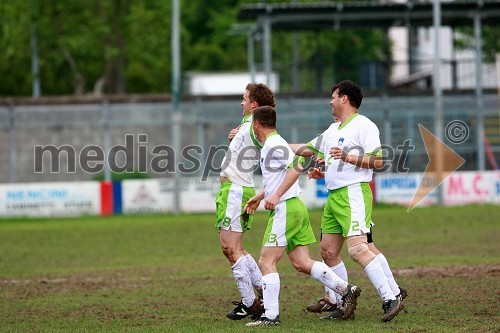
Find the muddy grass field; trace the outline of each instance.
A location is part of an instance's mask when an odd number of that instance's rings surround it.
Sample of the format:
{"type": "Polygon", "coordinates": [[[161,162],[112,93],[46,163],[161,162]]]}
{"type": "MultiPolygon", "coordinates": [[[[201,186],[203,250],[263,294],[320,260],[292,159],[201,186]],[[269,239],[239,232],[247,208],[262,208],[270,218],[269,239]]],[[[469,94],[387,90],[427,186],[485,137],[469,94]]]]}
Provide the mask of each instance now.
{"type": "MultiPolygon", "coordinates": [[[[380,299],[361,269],[343,252],[350,280],[362,288],[354,321],[321,321],[314,315],[305,313],[304,307],[322,297],[323,291],[321,285],[309,277],[295,272],[286,257],[280,262],[281,290],[280,302],[282,326],[277,328],[245,328],[246,321],[229,321],[224,315],[233,307],[231,300],[238,300],[238,293],[228,265],[220,250],[217,231],[213,228],[213,215],[185,215],[178,217],[164,215],[100,218],[20,220],[0,220],[0,332],[250,332],[262,330],[282,332],[500,332],[500,208],[495,206],[454,208],[420,208],[408,213],[401,207],[376,207],[374,214],[374,239],[377,246],[386,256],[400,285],[408,290],[409,296],[405,301],[406,313],[402,313],[389,323],[381,322],[382,309],[380,299]]],[[[266,214],[257,215],[253,230],[245,235],[245,247],[257,258],[266,221],[266,214]]],[[[311,211],[311,219],[319,240],[320,211],[311,211]]],[[[314,258],[319,259],[319,247],[317,243],[309,249],[314,258]]]]}

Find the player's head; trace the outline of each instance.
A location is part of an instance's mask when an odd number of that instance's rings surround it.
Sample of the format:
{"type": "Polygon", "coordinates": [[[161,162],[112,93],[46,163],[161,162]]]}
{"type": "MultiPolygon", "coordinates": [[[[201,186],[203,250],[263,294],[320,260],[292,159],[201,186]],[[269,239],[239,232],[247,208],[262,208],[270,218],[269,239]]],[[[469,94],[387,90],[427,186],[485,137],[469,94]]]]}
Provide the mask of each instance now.
{"type": "Polygon", "coordinates": [[[344,97],[342,96],[347,96],[348,99],[351,106],[357,109],[361,106],[363,95],[361,89],[358,85],[353,82],[349,80],[345,80],[338,83],[333,86],[331,91],[332,95],[337,91],[338,98],[344,97]]]}
{"type": "Polygon", "coordinates": [[[268,106],[275,107],[275,98],[273,93],[265,84],[259,83],[249,83],[246,87],[246,91],[248,91],[248,96],[251,102],[255,102],[259,106],[268,106]]]}
{"type": "Polygon", "coordinates": [[[273,130],[276,129],[276,112],[273,106],[260,106],[253,110],[254,129],[258,128],[269,129],[273,130]]]}

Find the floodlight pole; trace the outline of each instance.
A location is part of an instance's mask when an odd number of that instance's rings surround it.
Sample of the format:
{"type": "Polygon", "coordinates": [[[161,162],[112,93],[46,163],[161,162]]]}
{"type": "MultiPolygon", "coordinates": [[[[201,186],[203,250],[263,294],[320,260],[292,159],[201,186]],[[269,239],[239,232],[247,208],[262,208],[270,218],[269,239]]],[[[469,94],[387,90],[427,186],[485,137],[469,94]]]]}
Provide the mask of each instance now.
{"type": "MultiPolygon", "coordinates": [[[[436,137],[443,142],[443,110],[442,91],[440,81],[440,71],[441,67],[440,52],[440,41],[441,19],[441,5],[440,0],[433,0],[433,7],[434,39],[434,71],[433,78],[435,117],[435,126],[434,128],[436,137]]],[[[438,144],[433,151],[435,155],[437,177],[435,177],[436,185],[437,199],[438,205],[443,205],[443,193],[442,186],[437,186],[441,179],[441,175],[444,169],[443,164],[444,157],[442,152],[439,148],[442,146],[438,144]]]]}
{"type": "Polygon", "coordinates": [[[181,115],[179,111],[180,97],[180,15],[179,0],[172,0],[172,30],[171,41],[172,63],[172,115],[171,117],[172,139],[175,157],[174,174],[174,214],[180,214],[180,174],[176,167],[180,162],[181,155],[180,151],[181,141],[180,134],[181,136],[181,115]]]}
{"type": "Polygon", "coordinates": [[[477,167],[479,171],[485,171],[485,158],[484,135],[484,119],[483,110],[482,67],[482,36],[481,17],[479,11],[474,14],[475,51],[476,65],[476,87],[475,91],[477,115],[477,167]]]}
{"type": "Polygon", "coordinates": [[[36,98],[40,97],[41,93],[41,89],[39,69],[39,57],[37,43],[36,24],[35,5],[33,0],[31,2],[31,26],[30,41],[32,57],[31,58],[32,85],[32,97],[36,98]]]}

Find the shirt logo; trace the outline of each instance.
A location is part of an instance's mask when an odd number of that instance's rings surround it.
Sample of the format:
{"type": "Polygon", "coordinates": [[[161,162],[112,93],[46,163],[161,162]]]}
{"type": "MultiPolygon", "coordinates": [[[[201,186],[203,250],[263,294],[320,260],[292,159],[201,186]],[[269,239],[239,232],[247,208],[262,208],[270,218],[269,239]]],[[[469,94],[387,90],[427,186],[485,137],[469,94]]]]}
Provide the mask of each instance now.
{"type": "Polygon", "coordinates": [[[340,137],[342,138],[339,138],[338,142],[338,146],[342,146],[342,145],[344,141],[344,137],[340,137]]]}

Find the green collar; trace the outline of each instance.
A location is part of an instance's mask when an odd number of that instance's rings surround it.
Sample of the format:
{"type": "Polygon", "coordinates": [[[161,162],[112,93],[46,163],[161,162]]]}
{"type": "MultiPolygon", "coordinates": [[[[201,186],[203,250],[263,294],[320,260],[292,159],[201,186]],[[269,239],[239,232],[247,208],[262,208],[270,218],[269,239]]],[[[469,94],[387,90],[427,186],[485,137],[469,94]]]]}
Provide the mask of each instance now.
{"type": "Polygon", "coordinates": [[[358,116],[359,113],[356,113],[352,115],[345,123],[341,123],[338,129],[340,130],[346,126],[349,122],[357,116],[358,116]]]}
{"type": "Polygon", "coordinates": [[[252,114],[247,114],[249,115],[244,116],[241,122],[241,126],[242,125],[247,122],[251,121],[251,119],[248,119],[252,117],[252,114]]]}
{"type": "Polygon", "coordinates": [[[271,132],[267,135],[266,134],[266,139],[267,139],[272,136],[275,135],[277,135],[278,134],[276,130],[271,132]]]}

